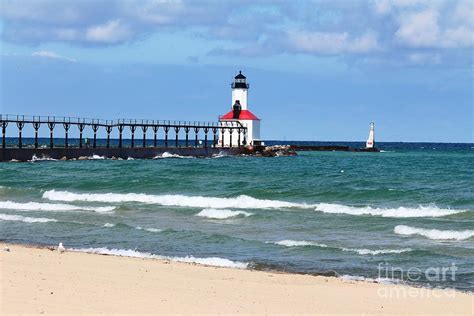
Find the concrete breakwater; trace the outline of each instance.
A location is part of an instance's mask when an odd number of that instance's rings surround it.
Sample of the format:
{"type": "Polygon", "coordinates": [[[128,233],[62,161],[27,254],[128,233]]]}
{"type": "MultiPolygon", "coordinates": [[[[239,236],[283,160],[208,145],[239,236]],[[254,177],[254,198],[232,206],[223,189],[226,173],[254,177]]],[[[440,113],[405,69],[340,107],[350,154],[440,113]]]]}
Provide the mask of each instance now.
{"type": "Polygon", "coordinates": [[[283,145],[276,145],[272,146],[255,146],[227,147],[223,148],[217,147],[123,147],[117,147],[107,148],[103,147],[91,148],[63,148],[6,148],[0,149],[0,161],[18,161],[22,162],[38,160],[70,160],[107,159],[146,159],[176,157],[195,157],[200,158],[220,156],[243,156],[268,157],[297,156],[297,151],[337,151],[360,152],[378,152],[380,149],[362,149],[345,146],[305,146],[283,145]]]}
{"type": "Polygon", "coordinates": [[[181,148],[169,147],[125,148],[120,148],[10,148],[0,149],[0,161],[18,161],[23,162],[35,160],[65,160],[78,159],[82,160],[98,158],[111,159],[145,159],[173,157],[210,157],[215,156],[238,155],[243,153],[242,148],[181,148]]]}
{"type": "Polygon", "coordinates": [[[206,147],[148,147],[144,148],[140,147],[134,148],[127,147],[117,148],[10,148],[0,149],[0,161],[15,161],[22,162],[40,160],[77,160],[102,159],[144,159],[182,157],[190,157],[203,158],[207,157],[236,156],[273,157],[286,156],[295,156],[297,153],[288,146],[280,146],[233,147],[222,148],[206,147]]]}

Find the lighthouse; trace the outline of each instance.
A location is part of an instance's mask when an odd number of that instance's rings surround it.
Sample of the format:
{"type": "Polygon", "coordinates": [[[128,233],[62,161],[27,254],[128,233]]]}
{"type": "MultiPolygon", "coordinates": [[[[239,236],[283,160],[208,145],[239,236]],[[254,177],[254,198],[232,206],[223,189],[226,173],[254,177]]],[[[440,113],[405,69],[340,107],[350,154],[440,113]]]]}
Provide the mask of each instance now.
{"type": "Polygon", "coordinates": [[[370,123],[369,135],[366,143],[366,147],[367,149],[371,149],[375,147],[374,131],[375,127],[375,123],[373,122],[370,123]]]}
{"type": "Polygon", "coordinates": [[[238,138],[236,137],[231,138],[222,133],[219,134],[219,144],[226,147],[230,146],[249,145],[258,145],[261,143],[260,138],[260,119],[248,109],[248,93],[249,85],[245,77],[240,70],[239,73],[235,76],[231,86],[232,88],[232,97],[231,110],[224,115],[219,117],[219,121],[221,125],[232,124],[239,124],[243,127],[247,127],[247,131],[241,139],[241,144],[238,143],[238,138]]]}

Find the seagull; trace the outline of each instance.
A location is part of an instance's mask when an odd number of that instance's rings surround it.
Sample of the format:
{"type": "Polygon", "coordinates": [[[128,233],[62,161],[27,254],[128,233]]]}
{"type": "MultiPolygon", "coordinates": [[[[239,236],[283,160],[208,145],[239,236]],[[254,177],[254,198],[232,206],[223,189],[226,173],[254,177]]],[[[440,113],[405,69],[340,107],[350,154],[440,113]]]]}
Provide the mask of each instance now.
{"type": "Polygon", "coordinates": [[[59,253],[63,253],[65,251],[65,247],[63,246],[62,242],[60,242],[57,249],[59,253]]]}

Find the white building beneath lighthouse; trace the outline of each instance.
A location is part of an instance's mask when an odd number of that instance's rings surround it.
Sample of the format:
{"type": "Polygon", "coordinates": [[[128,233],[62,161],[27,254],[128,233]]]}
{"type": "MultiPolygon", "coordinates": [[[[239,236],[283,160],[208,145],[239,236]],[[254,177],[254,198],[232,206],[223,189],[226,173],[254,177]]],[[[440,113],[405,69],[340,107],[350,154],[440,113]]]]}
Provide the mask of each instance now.
{"type": "Polygon", "coordinates": [[[249,85],[246,80],[246,78],[240,70],[239,73],[234,79],[232,86],[232,103],[231,110],[224,115],[219,117],[220,124],[224,126],[236,126],[239,122],[242,126],[247,128],[247,133],[243,133],[239,136],[237,132],[233,133],[231,138],[229,132],[219,134],[219,145],[227,147],[231,146],[235,147],[241,145],[258,145],[261,143],[260,134],[260,119],[248,109],[248,93],[249,85]],[[240,144],[238,143],[240,138],[240,144]]]}

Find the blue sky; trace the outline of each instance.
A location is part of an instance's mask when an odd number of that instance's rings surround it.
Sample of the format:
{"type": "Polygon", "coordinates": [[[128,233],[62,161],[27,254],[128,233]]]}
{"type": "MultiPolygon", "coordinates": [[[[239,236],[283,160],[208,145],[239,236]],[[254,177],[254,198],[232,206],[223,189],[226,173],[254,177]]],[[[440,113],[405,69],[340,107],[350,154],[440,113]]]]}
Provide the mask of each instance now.
{"type": "Polygon", "coordinates": [[[376,138],[381,141],[416,141],[473,142],[473,80],[474,6],[472,1],[381,0],[377,1],[209,1],[126,0],[118,1],[0,0],[1,60],[0,113],[116,118],[120,117],[195,120],[214,120],[230,108],[230,82],[239,69],[246,74],[250,83],[249,108],[262,119],[262,138],[267,139],[310,140],[365,140],[369,122],[376,121],[376,138]]]}

